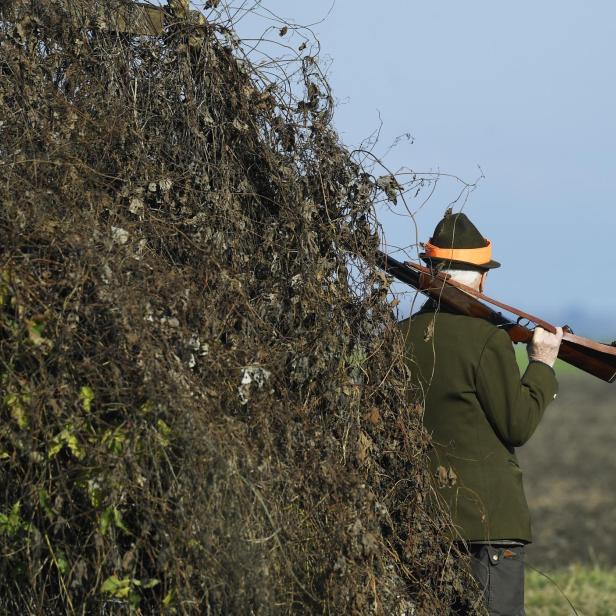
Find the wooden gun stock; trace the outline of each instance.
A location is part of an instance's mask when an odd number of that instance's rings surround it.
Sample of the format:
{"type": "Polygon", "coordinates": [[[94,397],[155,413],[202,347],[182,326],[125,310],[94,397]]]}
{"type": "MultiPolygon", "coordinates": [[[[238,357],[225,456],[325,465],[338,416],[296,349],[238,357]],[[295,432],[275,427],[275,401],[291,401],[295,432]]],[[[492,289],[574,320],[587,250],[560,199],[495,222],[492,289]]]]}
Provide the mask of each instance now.
{"type": "MultiPolygon", "coordinates": [[[[506,330],[513,342],[529,343],[532,339],[534,326],[538,326],[552,333],[556,331],[555,326],[529,314],[500,302],[453,280],[444,273],[433,274],[428,268],[412,263],[402,263],[380,251],[377,251],[377,264],[382,270],[420,291],[438,303],[447,306],[453,313],[484,319],[506,330]],[[490,304],[518,317],[512,321],[486,304],[490,304]]],[[[616,347],[600,343],[574,335],[566,326],[558,357],[576,367],[607,382],[611,383],[616,380],[616,347]]]]}

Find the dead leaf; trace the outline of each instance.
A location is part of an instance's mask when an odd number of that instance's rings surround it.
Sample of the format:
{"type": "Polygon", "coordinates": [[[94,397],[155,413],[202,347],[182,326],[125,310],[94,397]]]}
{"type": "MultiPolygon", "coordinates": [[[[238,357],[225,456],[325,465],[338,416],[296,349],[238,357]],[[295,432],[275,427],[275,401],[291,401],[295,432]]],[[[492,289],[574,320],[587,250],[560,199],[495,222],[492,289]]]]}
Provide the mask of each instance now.
{"type": "Polygon", "coordinates": [[[122,228],[113,226],[111,228],[111,234],[113,242],[119,244],[127,244],[129,237],[129,232],[122,228]]]}
{"type": "Polygon", "coordinates": [[[358,450],[357,457],[361,464],[362,463],[366,462],[373,448],[373,443],[371,438],[367,434],[362,431],[360,434],[358,441],[358,450]]]}
{"type": "Polygon", "coordinates": [[[369,422],[374,425],[380,424],[381,419],[380,410],[376,407],[372,407],[368,412],[363,415],[364,420],[369,422]]]}
{"type": "Polygon", "coordinates": [[[458,477],[457,476],[452,467],[450,467],[448,472],[447,475],[448,483],[450,486],[454,486],[457,482],[458,477]]]}
{"type": "Polygon", "coordinates": [[[424,336],[424,341],[427,342],[431,340],[433,338],[434,334],[435,322],[434,318],[433,318],[428,325],[425,331],[424,336]]]}
{"type": "Polygon", "coordinates": [[[451,466],[448,469],[441,465],[442,466],[438,466],[436,473],[438,481],[439,487],[452,487],[456,484],[458,479],[457,475],[451,466]]]}
{"type": "Polygon", "coordinates": [[[447,470],[443,465],[437,467],[437,475],[439,486],[444,487],[447,485],[447,470]]]}
{"type": "Polygon", "coordinates": [[[129,207],[129,211],[134,214],[137,215],[142,213],[144,209],[144,200],[138,197],[133,197],[130,202],[129,207]]]}
{"type": "Polygon", "coordinates": [[[388,200],[393,203],[397,205],[397,198],[398,194],[401,190],[401,187],[393,175],[388,175],[386,176],[382,176],[377,179],[377,185],[386,195],[388,200]]]}

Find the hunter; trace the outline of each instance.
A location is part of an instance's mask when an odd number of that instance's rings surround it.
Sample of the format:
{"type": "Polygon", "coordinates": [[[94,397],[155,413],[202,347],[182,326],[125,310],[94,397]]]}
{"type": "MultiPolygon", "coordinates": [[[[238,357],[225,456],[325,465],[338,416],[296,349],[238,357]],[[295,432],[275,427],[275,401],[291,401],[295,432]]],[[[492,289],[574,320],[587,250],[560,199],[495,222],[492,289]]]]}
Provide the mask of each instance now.
{"type": "MultiPolygon", "coordinates": [[[[430,300],[415,314],[401,324],[406,342],[406,360],[411,371],[413,390],[424,403],[424,424],[432,439],[430,461],[438,492],[450,511],[456,534],[453,538],[470,554],[473,574],[482,590],[490,616],[524,616],[524,546],[531,541],[530,517],[522,482],[522,473],[514,450],[527,442],[537,427],[548,404],[556,397],[558,384],[553,368],[563,335],[560,327],[555,335],[536,327],[532,341],[527,347],[529,365],[521,378],[512,343],[504,330],[481,319],[448,313],[446,308],[430,300]]],[[[438,225],[420,257],[433,269],[449,274],[453,279],[482,292],[489,271],[500,266],[491,256],[491,243],[483,237],[465,214],[448,212],[438,225]]]]}

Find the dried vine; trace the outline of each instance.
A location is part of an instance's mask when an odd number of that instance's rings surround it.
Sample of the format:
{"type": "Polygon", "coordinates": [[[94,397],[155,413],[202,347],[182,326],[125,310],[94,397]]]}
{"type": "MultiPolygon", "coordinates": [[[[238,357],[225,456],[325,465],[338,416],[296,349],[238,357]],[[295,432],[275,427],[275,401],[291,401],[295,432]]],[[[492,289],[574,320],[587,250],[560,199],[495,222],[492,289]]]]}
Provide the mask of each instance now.
{"type": "Polygon", "coordinates": [[[340,144],[331,124],[332,100],[315,58],[301,56],[296,67],[300,90],[268,66],[267,75],[250,64],[229,23],[176,16],[157,37],[130,35],[114,26],[120,2],[89,2],[76,16],[73,3],[62,0],[3,2],[0,15],[0,376],[2,387],[0,434],[0,488],[1,612],[35,614],[446,614],[463,593],[466,576],[444,538],[448,519],[429,505],[424,455],[428,443],[417,408],[407,405],[400,342],[386,297],[389,281],[374,267],[373,254],[379,242],[372,203],[383,190],[340,144]]]}

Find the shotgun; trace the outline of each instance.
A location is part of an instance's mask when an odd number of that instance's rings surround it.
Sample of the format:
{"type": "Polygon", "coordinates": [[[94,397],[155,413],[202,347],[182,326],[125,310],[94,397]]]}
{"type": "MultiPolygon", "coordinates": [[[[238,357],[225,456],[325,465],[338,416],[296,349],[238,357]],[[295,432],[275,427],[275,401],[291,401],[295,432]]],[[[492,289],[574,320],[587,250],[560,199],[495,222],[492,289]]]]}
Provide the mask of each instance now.
{"type": "MultiPolygon", "coordinates": [[[[454,313],[484,319],[505,330],[514,343],[528,343],[532,340],[534,327],[540,327],[551,333],[557,332],[555,326],[520,310],[504,304],[452,279],[444,273],[436,273],[421,265],[408,262],[402,263],[380,251],[376,252],[376,260],[378,267],[402,282],[410,285],[438,303],[444,305],[454,313]],[[497,307],[517,317],[513,321],[486,304],[497,307]]],[[[611,384],[616,380],[616,346],[600,343],[574,335],[569,327],[565,325],[563,338],[558,357],[571,365],[611,384]]]]}

